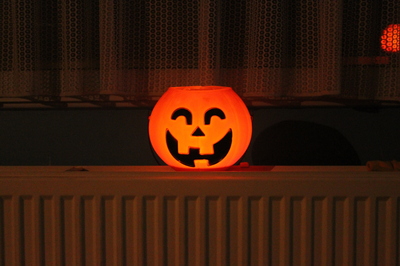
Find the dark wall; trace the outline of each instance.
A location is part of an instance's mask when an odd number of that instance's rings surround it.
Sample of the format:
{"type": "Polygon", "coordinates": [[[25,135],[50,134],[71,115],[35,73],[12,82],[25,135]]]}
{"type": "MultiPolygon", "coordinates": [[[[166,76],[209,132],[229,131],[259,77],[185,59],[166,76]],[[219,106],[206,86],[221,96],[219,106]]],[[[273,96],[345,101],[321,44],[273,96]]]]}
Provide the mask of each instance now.
{"type": "MultiPolygon", "coordinates": [[[[59,110],[52,109],[48,110],[0,110],[0,165],[155,165],[160,163],[154,156],[147,135],[147,126],[150,110],[144,109],[84,109],[59,110]]],[[[304,108],[274,108],[250,109],[253,116],[253,136],[252,143],[242,161],[253,163],[253,143],[261,139],[266,130],[277,123],[288,120],[310,122],[315,125],[325,126],[340,133],[352,146],[358,155],[360,164],[364,164],[369,160],[400,160],[400,108],[396,107],[380,108],[370,108],[362,110],[339,107],[308,107],[304,108]]],[[[306,139],[303,131],[293,130],[293,134],[299,136],[299,140],[306,139]]],[[[265,146],[265,153],[276,153],[277,147],[265,146]]],[[[278,136],[280,145],[285,146],[284,138],[278,136]]]]}
{"type": "Polygon", "coordinates": [[[0,137],[1,141],[0,164],[5,165],[126,165],[136,165],[155,164],[147,137],[147,124],[148,110],[74,110],[36,110],[0,111],[0,137]]]}
{"type": "MultiPolygon", "coordinates": [[[[267,128],[280,122],[289,120],[310,122],[314,124],[324,126],[333,130],[342,135],[353,147],[358,156],[360,163],[364,165],[368,160],[391,160],[395,159],[400,160],[400,108],[369,108],[357,109],[337,107],[324,107],[320,108],[282,109],[264,109],[256,111],[254,116],[253,131],[254,129],[253,140],[257,138],[261,132],[267,128]]],[[[300,127],[299,130],[292,129],[291,135],[297,136],[297,141],[302,141],[302,135],[299,139],[298,135],[305,132],[300,127]]],[[[325,140],[319,137],[316,141],[320,141],[322,146],[331,140],[325,140]]],[[[298,146],[303,147],[308,145],[304,144],[298,146]]],[[[281,136],[280,143],[284,143],[281,136]]],[[[303,154],[303,152],[299,152],[299,156],[303,154]]],[[[289,150],[286,146],[282,148],[289,150]]],[[[315,144],[315,142],[309,144],[315,144]]]]}

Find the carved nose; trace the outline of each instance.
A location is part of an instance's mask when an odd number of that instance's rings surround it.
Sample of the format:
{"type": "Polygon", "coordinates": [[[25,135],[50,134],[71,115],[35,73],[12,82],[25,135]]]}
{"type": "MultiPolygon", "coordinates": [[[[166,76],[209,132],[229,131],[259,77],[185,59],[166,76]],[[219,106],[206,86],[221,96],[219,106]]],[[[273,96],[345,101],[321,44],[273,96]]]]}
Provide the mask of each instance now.
{"type": "Polygon", "coordinates": [[[203,132],[200,128],[201,127],[197,127],[197,128],[192,134],[192,136],[205,136],[205,134],[203,132]]]}

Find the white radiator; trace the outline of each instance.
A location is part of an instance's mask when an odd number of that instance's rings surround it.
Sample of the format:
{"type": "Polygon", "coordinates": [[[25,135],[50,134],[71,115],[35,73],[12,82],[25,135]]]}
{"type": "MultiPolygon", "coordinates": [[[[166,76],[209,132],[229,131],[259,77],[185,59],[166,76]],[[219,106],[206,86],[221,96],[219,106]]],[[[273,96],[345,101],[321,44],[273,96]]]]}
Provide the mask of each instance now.
{"type": "Polygon", "coordinates": [[[163,167],[87,167],[90,171],[65,172],[66,167],[0,167],[0,265],[240,265],[400,265],[400,172],[368,172],[359,167],[349,168],[276,168],[271,171],[223,172],[175,172],[163,167]]]}

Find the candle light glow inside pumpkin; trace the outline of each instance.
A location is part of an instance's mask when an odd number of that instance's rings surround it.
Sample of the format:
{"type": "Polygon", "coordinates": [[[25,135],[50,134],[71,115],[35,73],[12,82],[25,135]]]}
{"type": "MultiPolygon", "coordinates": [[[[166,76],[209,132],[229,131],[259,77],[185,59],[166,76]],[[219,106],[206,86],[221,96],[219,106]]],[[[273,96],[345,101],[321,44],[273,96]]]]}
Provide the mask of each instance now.
{"type": "Polygon", "coordinates": [[[250,142],[252,131],[251,118],[246,106],[237,94],[230,87],[208,86],[190,86],[186,87],[170,87],[159,100],[155,106],[150,117],[149,126],[149,137],[154,150],[165,163],[179,170],[225,170],[239,160],[246,150],[250,142]]]}

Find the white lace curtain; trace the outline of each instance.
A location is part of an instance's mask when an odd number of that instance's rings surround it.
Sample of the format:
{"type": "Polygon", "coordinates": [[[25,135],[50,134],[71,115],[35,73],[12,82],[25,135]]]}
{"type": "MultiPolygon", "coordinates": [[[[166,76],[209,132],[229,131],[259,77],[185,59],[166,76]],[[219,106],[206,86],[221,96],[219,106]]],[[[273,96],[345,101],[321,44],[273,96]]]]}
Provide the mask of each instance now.
{"type": "Polygon", "coordinates": [[[365,0],[282,0],[200,0],[186,1],[164,0],[1,0],[0,8],[0,97],[83,97],[101,95],[121,95],[130,99],[150,98],[160,96],[169,86],[210,85],[230,86],[244,98],[285,100],[289,97],[310,97],[327,96],[345,99],[398,101],[400,97],[400,83],[399,54],[382,52],[379,45],[381,32],[389,24],[400,23],[400,0],[369,1],[365,0]]]}

